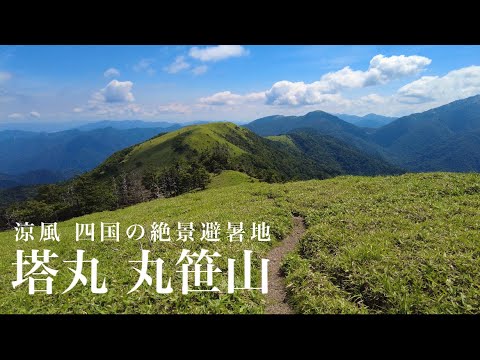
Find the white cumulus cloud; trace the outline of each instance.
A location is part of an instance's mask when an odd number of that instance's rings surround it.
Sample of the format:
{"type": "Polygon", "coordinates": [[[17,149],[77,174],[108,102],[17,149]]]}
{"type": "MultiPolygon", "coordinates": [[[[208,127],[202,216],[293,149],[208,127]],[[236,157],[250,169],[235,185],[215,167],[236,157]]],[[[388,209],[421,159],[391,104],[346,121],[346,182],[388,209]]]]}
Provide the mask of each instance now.
{"type": "Polygon", "coordinates": [[[121,82],[117,80],[112,80],[106,87],[97,92],[93,93],[87,104],[84,106],[75,107],[72,109],[73,113],[83,113],[89,115],[93,114],[97,116],[120,119],[137,118],[154,118],[159,115],[164,114],[182,114],[191,113],[191,106],[179,103],[170,103],[165,105],[151,104],[140,104],[136,103],[132,92],[133,84],[131,81],[121,82]]]}
{"type": "Polygon", "coordinates": [[[113,103],[132,102],[135,100],[132,92],[133,82],[127,81],[122,82],[117,80],[112,80],[107,86],[96,93],[92,96],[92,100],[98,102],[113,103]]]}
{"type": "Polygon", "coordinates": [[[36,118],[40,118],[40,116],[41,116],[39,112],[35,111],[32,111],[29,113],[30,117],[36,118]]]}
{"type": "Polygon", "coordinates": [[[114,68],[108,68],[104,73],[104,77],[108,78],[112,77],[116,77],[120,76],[120,71],[118,69],[114,68]]]}
{"type": "Polygon", "coordinates": [[[92,94],[92,95],[85,107],[76,107],[73,109],[73,113],[93,112],[101,116],[118,116],[134,114],[137,108],[137,105],[133,103],[135,99],[132,92],[133,82],[127,81],[122,82],[117,80],[112,80],[102,89],[92,94]]]}
{"type": "Polygon", "coordinates": [[[248,102],[257,102],[265,100],[265,93],[261,92],[254,93],[250,93],[245,95],[241,95],[233,93],[229,91],[222,91],[224,92],[219,92],[207,97],[203,97],[199,99],[199,103],[207,105],[235,105],[242,104],[248,102]]]}
{"type": "Polygon", "coordinates": [[[328,83],[319,81],[308,84],[301,82],[279,81],[272,86],[265,94],[267,104],[274,105],[293,105],[291,106],[318,104],[322,102],[326,95],[332,95],[334,92],[328,83]]]}
{"type": "Polygon", "coordinates": [[[238,45],[220,45],[216,46],[213,46],[201,48],[199,47],[192,47],[189,52],[189,55],[193,58],[205,62],[214,62],[227,59],[233,57],[239,57],[243,56],[248,55],[249,51],[242,46],[238,45]]]}
{"type": "Polygon", "coordinates": [[[479,94],[480,92],[480,66],[471,66],[454,70],[443,76],[424,76],[417,80],[405,85],[398,90],[398,99],[400,102],[411,103],[439,102],[446,103],[459,99],[479,94]]]}
{"type": "Polygon", "coordinates": [[[417,74],[430,64],[431,60],[425,57],[416,55],[410,56],[401,55],[397,56],[386,57],[380,54],[371,59],[369,67],[367,71],[353,70],[347,66],[340,70],[323,75],[320,80],[312,83],[294,82],[284,80],[275,83],[270,89],[266,91],[266,98],[267,104],[276,105],[289,105],[294,106],[320,104],[331,97],[331,95],[337,93],[343,89],[350,88],[361,88],[369,86],[384,84],[396,79],[417,74]]]}
{"type": "Polygon", "coordinates": [[[189,68],[190,64],[185,61],[185,56],[177,56],[173,63],[165,67],[164,68],[164,69],[167,73],[174,74],[189,68]]]}
{"type": "Polygon", "coordinates": [[[321,81],[327,82],[333,88],[358,88],[386,83],[393,80],[407,76],[415,75],[421,71],[431,63],[431,59],[421,56],[416,55],[408,56],[403,55],[387,57],[380,54],[375,56],[371,59],[369,67],[367,71],[353,70],[348,66],[338,71],[329,73],[322,76],[321,81]]]}
{"type": "Polygon", "coordinates": [[[417,74],[419,72],[427,66],[430,65],[432,60],[426,57],[416,55],[408,56],[403,55],[397,56],[386,57],[380,54],[372,58],[370,62],[370,69],[378,69],[380,73],[389,78],[393,78],[417,74]]]}

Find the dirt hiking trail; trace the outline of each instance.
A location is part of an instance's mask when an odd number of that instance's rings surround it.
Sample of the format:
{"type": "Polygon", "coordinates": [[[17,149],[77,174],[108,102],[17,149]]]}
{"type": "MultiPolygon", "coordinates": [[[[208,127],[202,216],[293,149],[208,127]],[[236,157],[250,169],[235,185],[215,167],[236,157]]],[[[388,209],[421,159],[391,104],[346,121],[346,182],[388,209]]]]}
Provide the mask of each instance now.
{"type": "Polygon", "coordinates": [[[293,309],[286,303],[286,297],[285,280],[281,273],[280,269],[281,263],[285,255],[292,252],[306,230],[303,217],[293,216],[294,225],[293,230],[279,245],[270,251],[267,257],[270,260],[269,265],[269,272],[268,281],[269,289],[267,295],[266,314],[294,314],[293,309]]]}

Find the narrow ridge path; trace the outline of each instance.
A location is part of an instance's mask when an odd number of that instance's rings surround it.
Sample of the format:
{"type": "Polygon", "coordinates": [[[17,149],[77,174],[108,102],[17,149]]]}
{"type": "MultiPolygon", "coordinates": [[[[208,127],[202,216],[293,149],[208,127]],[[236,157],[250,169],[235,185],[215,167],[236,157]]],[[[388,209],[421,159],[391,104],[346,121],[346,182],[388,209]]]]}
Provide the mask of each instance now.
{"type": "Polygon", "coordinates": [[[279,245],[270,251],[267,257],[270,261],[269,264],[269,273],[268,282],[269,288],[267,296],[266,313],[269,314],[293,314],[294,312],[292,308],[286,303],[286,297],[285,280],[281,273],[280,269],[281,263],[285,255],[293,251],[303,235],[306,229],[303,217],[293,216],[294,225],[293,230],[279,245]]]}

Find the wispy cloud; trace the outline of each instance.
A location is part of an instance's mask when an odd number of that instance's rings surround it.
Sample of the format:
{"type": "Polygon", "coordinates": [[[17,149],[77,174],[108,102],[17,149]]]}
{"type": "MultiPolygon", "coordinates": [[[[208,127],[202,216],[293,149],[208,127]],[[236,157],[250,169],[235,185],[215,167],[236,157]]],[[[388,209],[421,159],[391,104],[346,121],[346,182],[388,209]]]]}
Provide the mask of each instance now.
{"type": "Polygon", "coordinates": [[[20,119],[24,117],[23,114],[19,113],[13,113],[9,115],[8,114],[8,118],[13,119],[20,119]]]}
{"type": "Polygon", "coordinates": [[[200,65],[198,66],[197,66],[192,69],[192,73],[197,76],[206,73],[208,69],[208,66],[204,65],[200,65]]]}
{"type": "Polygon", "coordinates": [[[192,47],[189,52],[189,56],[195,59],[205,62],[214,62],[234,57],[239,57],[244,56],[249,54],[249,51],[242,46],[238,45],[219,45],[217,46],[213,46],[201,48],[199,47],[192,47]]]}
{"type": "Polygon", "coordinates": [[[149,59],[141,59],[138,63],[133,66],[134,71],[139,72],[145,72],[149,75],[154,75],[156,72],[157,71],[151,67],[153,66],[151,66],[154,61],[154,59],[147,58],[149,59]]]}
{"type": "Polygon", "coordinates": [[[190,106],[184,104],[178,103],[172,103],[165,105],[161,105],[157,107],[157,114],[162,114],[166,113],[171,114],[175,114],[173,113],[180,114],[191,113],[191,109],[190,106]]]}
{"type": "Polygon", "coordinates": [[[120,75],[120,71],[118,69],[114,68],[108,68],[104,73],[104,77],[108,78],[115,77],[119,77],[120,75]]]}
{"type": "Polygon", "coordinates": [[[175,60],[169,65],[165,67],[164,66],[164,71],[171,74],[175,74],[184,70],[188,69],[191,65],[185,61],[185,56],[177,56],[175,60]]]}

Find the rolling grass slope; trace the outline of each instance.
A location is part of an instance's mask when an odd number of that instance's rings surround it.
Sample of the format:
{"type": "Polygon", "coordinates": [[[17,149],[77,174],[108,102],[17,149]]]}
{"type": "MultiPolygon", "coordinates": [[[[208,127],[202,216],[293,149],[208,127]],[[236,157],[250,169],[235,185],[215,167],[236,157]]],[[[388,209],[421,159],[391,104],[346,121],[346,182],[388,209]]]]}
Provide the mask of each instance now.
{"type": "MultiPolygon", "coordinates": [[[[479,240],[480,174],[437,173],[379,177],[344,176],[326,180],[314,180],[281,184],[252,183],[245,176],[243,181],[237,173],[229,172],[218,178],[218,185],[204,191],[186,194],[173,198],[156,200],[111,212],[97,213],[59,223],[60,243],[38,242],[39,228],[34,230],[37,241],[16,244],[13,231],[0,233],[0,313],[263,313],[265,305],[264,296],[257,291],[239,291],[232,295],[207,293],[182,295],[180,274],[173,272],[182,248],[217,250],[222,256],[217,263],[225,272],[227,257],[235,258],[241,264],[243,249],[254,250],[254,264],[292,229],[292,212],[305,217],[308,229],[296,252],[288,256],[284,263],[290,304],[300,313],[480,313],[480,245],[479,240]],[[142,243],[143,249],[151,249],[151,256],[163,258],[166,274],[172,276],[173,294],[158,295],[153,287],[142,286],[137,292],[126,295],[138,279],[129,261],[140,259],[141,250],[138,242],[126,238],[124,229],[131,224],[143,224],[148,232],[152,221],[166,221],[172,225],[178,221],[193,221],[198,233],[202,221],[219,221],[225,230],[227,221],[265,221],[272,226],[273,243],[250,241],[250,229],[243,243],[231,243],[224,239],[215,243],[177,241],[148,244],[146,238],[142,243]],[[54,281],[54,294],[49,296],[41,294],[29,295],[25,284],[14,290],[10,282],[15,279],[15,253],[17,249],[32,250],[50,248],[60,256],[50,264],[59,271],[54,281]],[[91,295],[89,287],[77,287],[67,294],[60,294],[69,284],[73,275],[61,260],[73,260],[77,248],[86,250],[86,259],[98,258],[100,277],[106,277],[109,293],[101,295],[91,295]],[[98,227],[100,222],[121,222],[121,242],[74,242],[75,223],[96,223],[98,227]]],[[[218,275],[217,287],[226,289],[226,272],[218,275]]],[[[241,265],[236,275],[240,281],[243,277],[241,265]]],[[[88,265],[84,274],[89,278],[88,265]]]]}
{"type": "Polygon", "coordinates": [[[220,170],[239,170],[262,180],[304,178],[327,177],[330,169],[319,166],[312,161],[303,157],[298,151],[293,151],[286,145],[265,139],[244,128],[238,126],[232,123],[224,122],[189,126],[173,132],[156,137],[136,146],[124,150],[116,154],[92,172],[92,175],[106,176],[123,172],[140,175],[149,169],[167,167],[177,162],[194,163],[206,163],[211,164],[217,162],[220,170]]]}
{"type": "Polygon", "coordinates": [[[258,182],[258,180],[249,176],[246,174],[235,171],[229,170],[224,170],[220,174],[212,176],[210,183],[207,185],[207,189],[221,188],[226,187],[238,185],[245,183],[254,183],[258,182]]]}
{"type": "Polygon", "coordinates": [[[145,166],[157,166],[168,165],[184,156],[190,155],[175,150],[183,147],[199,153],[210,149],[217,144],[225,145],[228,149],[229,155],[234,157],[246,153],[243,149],[226,140],[226,137],[230,132],[240,130],[240,128],[232,123],[217,124],[193,125],[149,140],[137,146],[122,160],[122,164],[129,170],[135,169],[138,162],[142,162],[145,166]]]}

